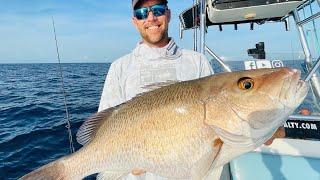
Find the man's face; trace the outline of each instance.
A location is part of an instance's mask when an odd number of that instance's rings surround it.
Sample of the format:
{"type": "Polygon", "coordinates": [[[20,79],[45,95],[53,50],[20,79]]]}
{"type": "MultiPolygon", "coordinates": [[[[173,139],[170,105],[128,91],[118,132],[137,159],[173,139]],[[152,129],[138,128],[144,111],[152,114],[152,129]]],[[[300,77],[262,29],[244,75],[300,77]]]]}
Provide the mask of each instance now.
{"type": "MultiPolygon", "coordinates": [[[[168,42],[169,41],[168,34],[168,26],[170,19],[170,10],[167,10],[165,14],[166,15],[158,16],[159,17],[154,16],[152,12],[150,11],[148,16],[147,19],[139,20],[137,18],[133,17],[133,23],[140,33],[142,38],[144,42],[151,46],[156,47],[161,47],[165,46],[168,42]]],[[[161,1],[159,0],[142,0],[141,4],[142,5],[138,7],[147,7],[155,5],[161,3],[161,1]]]]}

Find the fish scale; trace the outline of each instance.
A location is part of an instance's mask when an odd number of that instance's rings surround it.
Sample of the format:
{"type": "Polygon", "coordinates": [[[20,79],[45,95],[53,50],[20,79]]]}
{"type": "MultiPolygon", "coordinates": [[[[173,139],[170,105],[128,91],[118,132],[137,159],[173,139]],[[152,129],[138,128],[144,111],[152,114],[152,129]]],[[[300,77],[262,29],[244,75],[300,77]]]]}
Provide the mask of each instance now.
{"type": "Polygon", "coordinates": [[[98,113],[84,122],[77,135],[77,140],[84,145],[80,150],[46,165],[26,175],[21,179],[79,179],[95,173],[101,173],[97,176],[102,179],[112,179],[124,176],[130,173],[137,174],[149,172],[171,179],[187,179],[198,180],[206,178],[210,178],[211,172],[216,172],[215,168],[224,164],[238,156],[254,149],[268,140],[276,130],[302,101],[307,93],[307,87],[305,82],[299,81],[300,72],[286,68],[279,69],[266,69],[219,74],[195,80],[172,84],[138,96],[125,103],[98,113]],[[253,83],[245,88],[240,84],[249,79],[253,83]],[[291,83],[283,83],[289,78],[291,83]]]}
{"type": "MultiPolygon", "coordinates": [[[[127,146],[131,147],[131,150],[139,154],[135,156],[142,156],[151,161],[146,164],[154,164],[155,168],[150,168],[146,170],[155,172],[160,169],[156,164],[164,164],[165,167],[175,167],[178,165],[170,165],[170,163],[184,162],[184,166],[188,166],[190,168],[192,161],[184,158],[187,157],[192,157],[191,154],[200,154],[195,151],[193,152],[191,147],[202,147],[202,143],[208,143],[209,147],[213,142],[211,139],[210,143],[198,141],[199,137],[195,136],[198,134],[204,138],[209,138],[209,134],[202,134],[198,131],[204,131],[199,128],[207,128],[209,132],[213,135],[213,131],[204,125],[201,121],[197,120],[202,113],[189,113],[189,117],[183,116],[177,116],[180,118],[175,118],[175,122],[170,121],[176,112],[172,110],[172,114],[166,114],[161,121],[157,121],[154,117],[158,117],[163,111],[168,112],[173,108],[169,106],[170,107],[164,109],[160,108],[153,112],[149,112],[147,117],[137,125],[132,127],[130,130],[126,131],[126,134],[134,134],[133,140],[129,140],[127,135],[124,139],[133,144],[127,144],[127,146]],[[141,129],[144,129],[144,133],[141,135],[141,129]],[[186,122],[184,118],[191,119],[186,122]],[[144,141],[141,147],[140,141],[144,141]],[[152,128],[156,125],[157,129],[152,128]],[[194,114],[198,114],[194,118],[194,114]],[[172,117],[168,119],[166,116],[172,117]],[[187,136],[185,132],[188,132],[187,136]]],[[[136,164],[137,162],[130,162],[133,158],[127,160],[128,164],[136,164]]],[[[117,160],[112,159],[111,162],[115,162],[117,160]]],[[[123,154],[132,154],[127,152],[123,154]]],[[[123,166],[120,162],[119,166],[123,166]]],[[[200,109],[198,108],[190,108],[193,109],[200,109]]],[[[120,121],[118,118],[116,121],[120,121]]],[[[201,108],[202,106],[197,105],[201,108]]]]}

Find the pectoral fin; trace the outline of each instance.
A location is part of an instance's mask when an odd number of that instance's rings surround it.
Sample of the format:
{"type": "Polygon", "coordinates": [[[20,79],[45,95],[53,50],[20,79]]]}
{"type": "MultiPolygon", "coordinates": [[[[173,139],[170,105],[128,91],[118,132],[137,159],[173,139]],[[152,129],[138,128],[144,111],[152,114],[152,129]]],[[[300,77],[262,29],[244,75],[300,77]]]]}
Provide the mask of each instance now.
{"type": "Polygon", "coordinates": [[[194,180],[203,180],[204,176],[205,178],[209,172],[210,168],[211,168],[214,161],[217,156],[218,155],[223,144],[223,143],[220,138],[216,138],[212,144],[212,151],[209,152],[204,156],[192,167],[191,174],[191,179],[194,180]]]}
{"type": "Polygon", "coordinates": [[[219,180],[221,179],[221,175],[223,170],[223,166],[218,166],[220,167],[213,168],[204,179],[205,180],[219,180]]]}

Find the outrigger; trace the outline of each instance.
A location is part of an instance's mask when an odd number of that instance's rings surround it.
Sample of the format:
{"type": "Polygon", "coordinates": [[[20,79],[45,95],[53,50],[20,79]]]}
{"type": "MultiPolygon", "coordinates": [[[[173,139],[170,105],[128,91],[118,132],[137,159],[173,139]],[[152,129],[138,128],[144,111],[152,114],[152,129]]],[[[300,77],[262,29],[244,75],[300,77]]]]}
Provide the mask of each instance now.
{"type": "MultiPolygon", "coordinates": [[[[180,14],[180,38],[183,38],[183,32],[186,30],[194,30],[194,50],[204,54],[208,53],[222,67],[223,71],[229,72],[233,71],[228,64],[206,45],[206,40],[207,28],[210,26],[218,26],[221,32],[224,25],[233,25],[236,31],[238,28],[238,24],[249,24],[252,31],[255,24],[260,25],[270,21],[275,22],[284,23],[286,30],[290,30],[289,21],[289,17],[293,18],[296,26],[305,58],[304,63],[306,71],[305,81],[309,81],[313,102],[313,106],[320,112],[320,77],[319,73],[320,59],[320,49],[318,44],[318,57],[312,55],[310,49],[310,44],[307,40],[305,29],[305,24],[312,23],[317,40],[315,21],[320,19],[320,0],[220,0],[194,0],[193,6],[180,14]],[[308,7],[311,15],[305,16],[305,11],[308,7]],[[313,7],[318,7],[314,11],[313,7]],[[303,12],[304,16],[300,16],[303,12]]],[[[263,146],[230,162],[224,169],[221,179],[251,180],[256,179],[301,179],[316,180],[320,179],[320,114],[315,115],[291,115],[285,126],[287,129],[294,128],[299,131],[297,137],[290,137],[275,140],[271,146],[263,146]],[[307,130],[314,131],[310,134],[307,130]]],[[[283,66],[278,61],[278,64],[269,63],[269,67],[283,66]]],[[[264,44],[257,44],[257,48],[262,45],[264,44]]],[[[257,68],[255,65],[250,68],[257,68]]]]}

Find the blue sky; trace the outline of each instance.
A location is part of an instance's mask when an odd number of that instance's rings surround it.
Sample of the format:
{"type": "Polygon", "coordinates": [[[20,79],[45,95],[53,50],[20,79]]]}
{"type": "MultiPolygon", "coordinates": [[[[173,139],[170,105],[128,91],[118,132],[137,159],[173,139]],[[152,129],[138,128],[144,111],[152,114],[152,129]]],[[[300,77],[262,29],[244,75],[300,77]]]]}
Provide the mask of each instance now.
{"type": "MultiPolygon", "coordinates": [[[[131,23],[131,0],[112,1],[110,0],[15,0],[5,1],[3,0],[0,7],[0,63],[57,63],[51,17],[54,16],[56,24],[56,28],[59,44],[61,58],[62,62],[111,62],[132,50],[140,39],[139,35],[131,23]]],[[[266,45],[266,52],[279,55],[271,58],[291,58],[293,53],[298,53],[302,51],[294,25],[291,26],[292,31],[286,32],[283,23],[269,23],[256,27],[254,31],[249,31],[249,25],[240,25],[238,31],[234,31],[232,26],[225,26],[223,32],[219,32],[217,27],[210,27],[208,31],[207,42],[208,46],[212,49],[219,55],[228,59],[237,59],[237,57],[245,55],[248,48],[253,48],[255,44],[260,41],[264,41],[266,45]]],[[[183,0],[177,1],[169,0],[169,6],[172,12],[172,19],[170,27],[170,34],[177,42],[181,47],[191,49],[193,45],[192,42],[192,31],[185,32],[183,41],[179,39],[179,24],[178,16],[182,11],[191,6],[193,0],[183,0]]]]}

